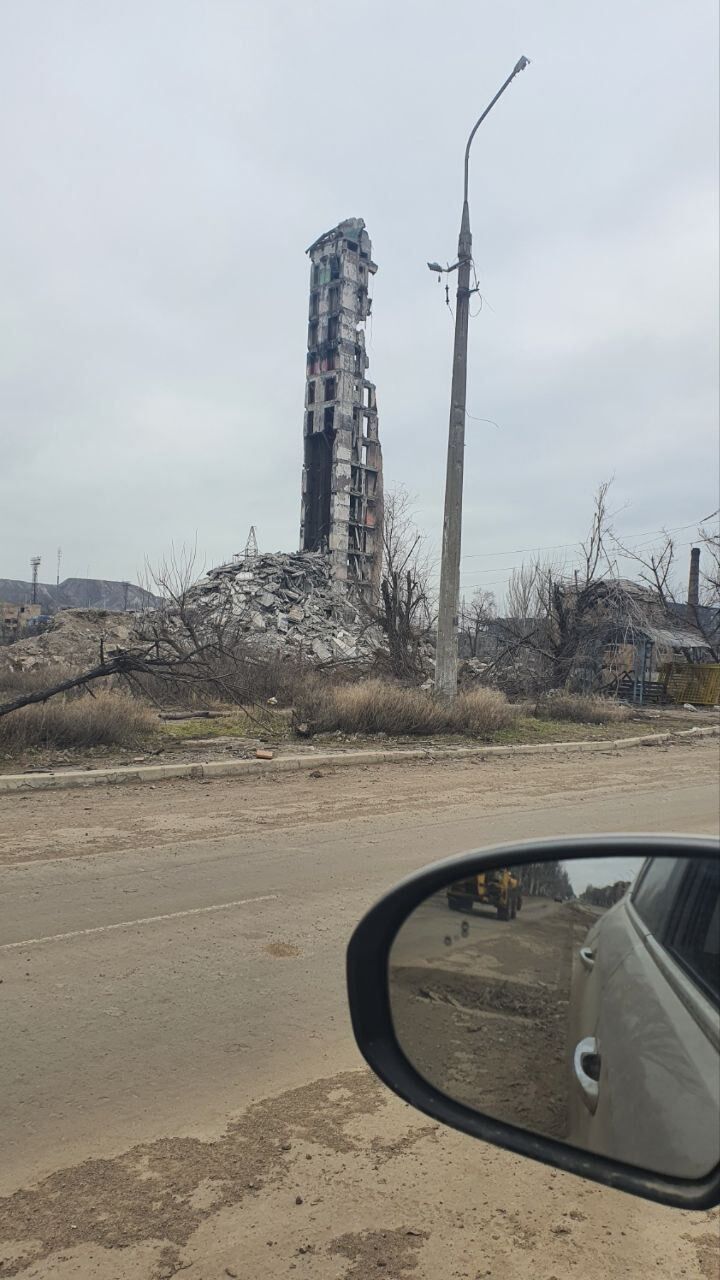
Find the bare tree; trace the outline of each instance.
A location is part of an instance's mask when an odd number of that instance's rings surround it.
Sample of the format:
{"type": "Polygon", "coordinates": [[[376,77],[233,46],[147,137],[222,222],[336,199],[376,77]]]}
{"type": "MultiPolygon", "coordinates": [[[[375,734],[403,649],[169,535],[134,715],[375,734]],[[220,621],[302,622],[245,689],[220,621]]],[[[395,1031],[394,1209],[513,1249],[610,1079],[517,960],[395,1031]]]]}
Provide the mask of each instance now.
{"type": "Polygon", "coordinates": [[[468,605],[464,599],[461,606],[460,630],[466,637],[469,645],[472,658],[478,658],[482,634],[487,633],[488,625],[496,618],[496,603],[494,594],[490,591],[477,587],[468,605]]]}
{"type": "Polygon", "coordinates": [[[544,606],[543,597],[543,585],[552,572],[551,564],[537,559],[530,562],[524,562],[519,568],[513,570],[508,585],[505,610],[507,618],[516,623],[523,621],[535,622],[542,615],[544,606]]]}
{"type": "Polygon", "coordinates": [[[517,666],[520,655],[524,656],[526,682],[538,688],[560,688],[573,676],[577,676],[580,667],[598,667],[614,608],[609,610],[608,603],[618,593],[607,590],[614,577],[614,567],[607,552],[612,526],[607,500],[612,481],[604,481],[597,490],[588,535],[579,547],[579,566],[570,574],[562,563],[540,559],[524,564],[512,575],[508,590],[506,616],[502,623],[502,646],[495,665],[499,670],[511,660],[517,666]]]}
{"type": "Polygon", "coordinates": [[[561,897],[566,900],[573,896],[573,889],[566,869],[562,862],[554,860],[539,864],[526,864],[519,869],[519,875],[524,893],[532,896],[555,897],[561,897]]]}
{"type": "Polygon", "coordinates": [[[702,552],[701,565],[702,595],[704,604],[720,612],[720,533],[716,530],[712,531],[705,525],[701,525],[698,532],[698,539],[702,552]]]}
{"type": "Polygon", "coordinates": [[[675,545],[669,534],[664,533],[660,542],[655,547],[642,551],[628,548],[613,534],[612,541],[617,552],[638,566],[638,580],[655,593],[662,604],[667,607],[677,601],[672,579],[675,566],[675,545]]]}
{"type": "MultiPolygon", "coordinates": [[[[98,679],[119,676],[135,691],[151,697],[158,687],[166,692],[189,691],[198,698],[219,697],[242,706],[248,711],[248,670],[260,661],[248,648],[244,634],[247,615],[245,605],[238,607],[230,587],[210,609],[205,606],[196,576],[196,554],[194,549],[173,550],[157,567],[146,566],[145,577],[162,599],[159,607],[146,606],[136,620],[132,643],[108,652],[101,638],[97,663],[74,676],[42,690],[26,694],[0,706],[0,717],[28,704],[44,702],[58,694],[81,688],[89,688],[98,679]]],[[[267,713],[258,711],[260,718],[267,713]]]]}
{"type": "Polygon", "coordinates": [[[411,498],[406,490],[401,487],[384,495],[382,531],[382,570],[378,597],[364,605],[371,621],[381,629],[386,639],[388,653],[387,662],[390,672],[398,678],[415,679],[425,674],[422,654],[423,642],[427,637],[432,625],[432,610],[429,587],[430,564],[423,537],[415,523],[411,498]]]}
{"type": "Polygon", "coordinates": [[[683,599],[684,591],[676,585],[679,576],[676,544],[670,534],[665,532],[654,546],[640,550],[627,548],[615,537],[614,542],[619,552],[639,567],[638,578],[656,597],[668,614],[681,617],[694,626],[714,661],[720,661],[720,538],[702,525],[698,532],[698,541],[704,553],[705,570],[702,574],[702,602],[699,606],[683,599]]]}

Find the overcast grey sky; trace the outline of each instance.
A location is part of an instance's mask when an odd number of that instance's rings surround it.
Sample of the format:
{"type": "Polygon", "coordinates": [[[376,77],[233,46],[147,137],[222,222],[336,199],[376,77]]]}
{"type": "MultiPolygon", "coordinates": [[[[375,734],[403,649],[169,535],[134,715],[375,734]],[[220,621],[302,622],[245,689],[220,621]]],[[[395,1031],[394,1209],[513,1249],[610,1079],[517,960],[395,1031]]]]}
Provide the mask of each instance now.
{"type": "Polygon", "coordinates": [[[622,880],[633,883],[645,859],[641,857],[631,857],[623,854],[602,858],[595,858],[571,860],[565,861],[564,866],[568,874],[574,892],[579,896],[588,885],[599,887],[610,885],[622,880]]]}
{"type": "Polygon", "coordinates": [[[369,350],[378,396],[387,485],[403,482],[417,497],[419,522],[437,546],[441,530],[452,328],[442,289],[424,266],[427,259],[454,260],[460,211],[463,148],[469,128],[522,53],[532,60],[476,135],[470,172],[474,252],[485,305],[471,324],[468,410],[498,423],[468,421],[462,586],[501,589],[519,548],[573,543],[585,529],[597,483],[614,472],[618,528],[630,535],[690,524],[718,507],[717,374],[717,0],[610,0],[599,7],[568,0],[375,0],[357,6],[264,0],[6,0],[0,8],[0,312],[1,576],[27,577],[30,555],[43,554],[42,579],[54,581],[56,547],[63,546],[62,576],[135,577],[143,560],[195,539],[206,561],[219,562],[241,548],[253,523],[263,550],[294,549],[298,535],[309,242],[348,215],[365,217],[378,266],[369,350]]]}

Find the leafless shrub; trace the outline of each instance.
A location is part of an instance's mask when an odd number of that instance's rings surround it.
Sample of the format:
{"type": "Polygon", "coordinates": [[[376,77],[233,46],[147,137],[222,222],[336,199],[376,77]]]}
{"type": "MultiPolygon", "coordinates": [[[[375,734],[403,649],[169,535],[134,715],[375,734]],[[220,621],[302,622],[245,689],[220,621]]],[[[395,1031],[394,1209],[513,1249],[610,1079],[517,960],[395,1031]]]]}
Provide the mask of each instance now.
{"type": "Polygon", "coordinates": [[[535,713],[539,718],[570,721],[581,723],[598,724],[619,723],[628,720],[631,711],[625,706],[597,696],[576,694],[562,690],[556,690],[549,693],[536,704],[535,713]]]}
{"type": "Polygon", "coordinates": [[[317,732],[337,731],[365,734],[384,733],[396,736],[426,736],[445,733],[457,733],[475,737],[489,737],[497,730],[512,724],[516,716],[515,710],[499,692],[487,689],[479,689],[461,695],[453,701],[436,700],[429,692],[375,679],[352,685],[324,685],[316,680],[308,685],[298,701],[295,715],[317,732]]]}
{"type": "Polygon", "coordinates": [[[63,695],[45,703],[23,707],[10,716],[0,718],[0,749],[20,750],[32,747],[83,748],[102,745],[131,747],[140,743],[157,728],[157,718],[153,711],[138,700],[122,694],[101,691],[92,696],[86,692],[83,696],[63,695]]]}
{"type": "Polygon", "coordinates": [[[154,703],[192,709],[207,707],[221,701],[234,703],[238,705],[260,707],[274,697],[280,706],[288,707],[293,705],[299,690],[312,676],[312,669],[300,656],[272,650],[261,656],[245,641],[237,641],[231,652],[214,652],[205,655],[203,667],[195,680],[175,679],[171,673],[166,676],[144,675],[135,677],[135,685],[154,703]],[[231,689],[232,696],[223,693],[223,689],[231,689]]]}
{"type": "Polygon", "coordinates": [[[518,717],[517,708],[508,701],[504,694],[496,690],[488,688],[478,688],[459,694],[449,708],[456,725],[456,731],[476,737],[486,737],[501,729],[510,727],[518,717]]]}

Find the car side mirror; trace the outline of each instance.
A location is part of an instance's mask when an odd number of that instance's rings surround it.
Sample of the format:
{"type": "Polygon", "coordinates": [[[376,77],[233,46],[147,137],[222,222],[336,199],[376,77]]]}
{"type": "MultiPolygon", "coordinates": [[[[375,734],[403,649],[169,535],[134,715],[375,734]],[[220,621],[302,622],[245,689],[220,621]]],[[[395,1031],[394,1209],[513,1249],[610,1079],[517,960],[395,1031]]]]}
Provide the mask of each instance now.
{"type": "Polygon", "coordinates": [[[546,841],[468,854],[429,866],[391,890],[358,924],[347,948],[347,983],[353,1028],[360,1051],[376,1074],[405,1101],[443,1123],[532,1159],[668,1205],[702,1209],[720,1203],[720,847],[714,839],[610,836],[546,841]]]}

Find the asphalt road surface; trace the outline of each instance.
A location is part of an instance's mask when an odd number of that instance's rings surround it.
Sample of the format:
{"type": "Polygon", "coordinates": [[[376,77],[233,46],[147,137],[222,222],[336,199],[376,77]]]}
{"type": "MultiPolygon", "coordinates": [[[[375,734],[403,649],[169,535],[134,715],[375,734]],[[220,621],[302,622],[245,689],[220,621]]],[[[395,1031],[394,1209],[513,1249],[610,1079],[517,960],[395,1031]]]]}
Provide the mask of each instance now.
{"type": "Polygon", "coordinates": [[[305,776],[244,784],[185,782],[146,788],[36,795],[4,801],[0,927],[2,1125],[0,1275],[153,1279],[181,1272],[191,1280],[292,1274],[362,1280],[377,1267],[386,1276],[607,1276],[599,1230],[620,1276],[709,1275],[708,1220],[635,1202],[439,1129],[394,1100],[364,1069],[350,1036],[344,996],[343,955],[348,933],[364,909],[397,878],[439,856],[515,838],[606,830],[718,831],[717,744],[698,745],[525,763],[521,769],[487,763],[344,770],[313,783],[305,776]]]}

